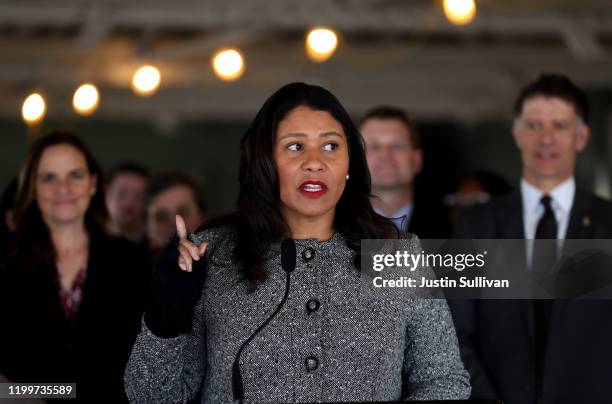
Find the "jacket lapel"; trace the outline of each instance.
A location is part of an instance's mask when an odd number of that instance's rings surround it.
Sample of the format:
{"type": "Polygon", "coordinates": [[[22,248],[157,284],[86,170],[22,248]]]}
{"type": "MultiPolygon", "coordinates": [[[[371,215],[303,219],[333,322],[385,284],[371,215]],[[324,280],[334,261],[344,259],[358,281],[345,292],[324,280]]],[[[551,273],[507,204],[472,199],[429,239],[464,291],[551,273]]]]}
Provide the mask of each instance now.
{"type": "Polygon", "coordinates": [[[593,219],[591,210],[592,202],[589,194],[577,189],[571,211],[570,212],[570,217],[566,236],[565,239],[586,239],[593,238],[593,219]]]}
{"type": "MultiPolygon", "coordinates": [[[[95,295],[99,282],[97,278],[98,272],[96,269],[99,264],[99,260],[105,257],[105,251],[100,251],[100,243],[99,236],[95,234],[90,234],[89,249],[89,253],[86,271],[86,278],[82,287],[82,294],[78,312],[75,320],[76,324],[81,324],[83,320],[88,318],[92,299],[92,294],[95,295]]],[[[94,302],[96,299],[94,295],[94,302]]]]}
{"type": "MultiPolygon", "coordinates": [[[[516,190],[512,197],[512,204],[515,208],[507,214],[511,223],[508,230],[509,238],[520,239],[525,239],[524,220],[523,199],[520,190],[516,190]]],[[[533,344],[535,341],[535,318],[534,307],[531,300],[520,300],[521,310],[523,317],[524,324],[527,330],[533,344]]],[[[527,267],[527,244],[522,251],[523,255],[521,261],[525,271],[527,267]]]]}
{"type": "MultiPolygon", "coordinates": [[[[501,216],[497,220],[501,225],[499,229],[499,238],[504,239],[525,239],[523,214],[522,197],[520,190],[516,189],[506,196],[500,212],[501,216]]],[[[534,335],[534,316],[531,301],[523,300],[517,300],[516,302],[520,307],[520,311],[522,315],[522,319],[524,326],[530,337],[533,341],[534,335]]],[[[526,252],[524,249],[522,259],[523,265],[526,265],[526,252]]]]}
{"type": "MultiPolygon", "coordinates": [[[[577,188],[571,210],[569,221],[565,239],[589,239],[594,237],[594,230],[592,214],[592,202],[589,194],[577,188]]],[[[553,304],[550,322],[549,334],[553,332],[567,307],[568,299],[559,299],[553,304]]]]}
{"type": "Polygon", "coordinates": [[[505,198],[501,212],[502,216],[500,218],[500,238],[505,239],[524,239],[523,213],[522,200],[520,190],[515,190],[505,197],[505,198]]]}

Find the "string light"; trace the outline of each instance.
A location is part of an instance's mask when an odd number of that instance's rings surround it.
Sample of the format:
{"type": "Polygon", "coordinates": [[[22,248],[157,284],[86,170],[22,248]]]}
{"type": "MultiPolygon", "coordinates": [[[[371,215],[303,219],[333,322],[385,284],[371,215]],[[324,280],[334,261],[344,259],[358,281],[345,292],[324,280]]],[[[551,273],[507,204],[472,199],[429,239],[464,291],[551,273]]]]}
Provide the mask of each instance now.
{"type": "Polygon", "coordinates": [[[311,30],[307,36],[306,45],[307,53],[310,59],[316,62],[322,62],[328,60],[334,53],[338,44],[338,39],[337,35],[333,30],[326,28],[317,28],[311,30]]]}
{"type": "Polygon", "coordinates": [[[149,65],[145,65],[138,69],[133,76],[131,86],[133,91],[140,96],[151,96],[158,90],[161,80],[161,76],[160,72],[156,67],[149,65]]]}
{"type": "Polygon", "coordinates": [[[38,93],[32,93],[25,99],[22,108],[22,117],[25,122],[30,125],[35,124],[39,122],[44,118],[46,111],[46,104],[44,98],[38,93]]]}
{"type": "Polygon", "coordinates": [[[241,54],[237,49],[231,48],[227,49],[221,49],[213,55],[212,62],[213,69],[217,77],[225,81],[232,81],[236,80],[242,76],[245,69],[244,60],[241,54]]]}
{"type": "Polygon", "coordinates": [[[94,85],[89,83],[85,83],[78,88],[75,92],[73,98],[73,107],[76,112],[81,115],[89,115],[93,113],[97,108],[99,104],[99,93],[97,89],[94,85]]]}
{"type": "Polygon", "coordinates": [[[443,7],[446,18],[452,23],[456,25],[463,25],[468,24],[474,20],[476,12],[476,5],[474,0],[443,0],[443,7]]]}

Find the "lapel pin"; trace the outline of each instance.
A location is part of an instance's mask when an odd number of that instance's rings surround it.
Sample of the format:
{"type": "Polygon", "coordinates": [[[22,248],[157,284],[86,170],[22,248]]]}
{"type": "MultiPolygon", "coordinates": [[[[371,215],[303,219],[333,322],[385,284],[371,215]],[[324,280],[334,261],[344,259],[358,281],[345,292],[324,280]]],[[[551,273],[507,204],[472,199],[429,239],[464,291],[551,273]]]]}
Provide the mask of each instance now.
{"type": "Polygon", "coordinates": [[[589,216],[584,216],[582,219],[582,225],[585,226],[590,226],[591,224],[591,220],[589,216]]]}

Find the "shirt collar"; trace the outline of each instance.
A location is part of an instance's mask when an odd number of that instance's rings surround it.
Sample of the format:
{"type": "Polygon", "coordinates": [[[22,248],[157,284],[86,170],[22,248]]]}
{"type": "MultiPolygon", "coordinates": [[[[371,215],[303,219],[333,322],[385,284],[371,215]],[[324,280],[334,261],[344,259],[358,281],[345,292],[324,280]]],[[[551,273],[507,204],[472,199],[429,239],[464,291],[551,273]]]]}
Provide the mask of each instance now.
{"type": "Polygon", "coordinates": [[[413,202],[409,202],[409,203],[405,205],[399,209],[391,215],[388,216],[385,214],[380,210],[374,207],[374,211],[380,215],[389,218],[400,218],[405,216],[408,217],[410,216],[413,206],[413,202]]]}
{"type": "MultiPolygon", "coordinates": [[[[568,212],[570,211],[573,203],[575,192],[575,180],[573,176],[568,179],[557,186],[549,193],[553,201],[553,203],[560,207],[563,211],[568,212]]],[[[539,189],[522,178],[520,185],[523,202],[525,209],[534,212],[539,207],[540,201],[544,193],[539,189]]]]}

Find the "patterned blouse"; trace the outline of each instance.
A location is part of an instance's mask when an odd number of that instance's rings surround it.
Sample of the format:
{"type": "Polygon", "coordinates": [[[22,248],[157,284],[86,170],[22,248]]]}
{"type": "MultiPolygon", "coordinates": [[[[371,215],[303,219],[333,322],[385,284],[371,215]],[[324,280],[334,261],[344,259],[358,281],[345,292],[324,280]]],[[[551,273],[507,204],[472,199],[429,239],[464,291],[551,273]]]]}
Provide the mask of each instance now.
{"type": "Polygon", "coordinates": [[[61,283],[60,276],[61,271],[58,264],[58,274],[57,283],[59,291],[60,300],[62,308],[66,316],[70,320],[75,320],[82,298],[82,291],[85,281],[87,272],[85,267],[79,271],[70,288],[66,289],[61,283]]]}

